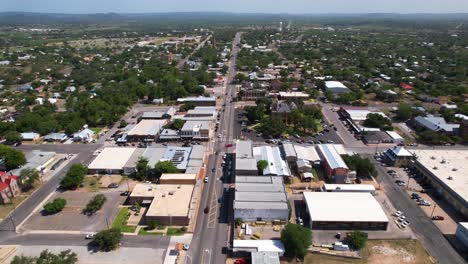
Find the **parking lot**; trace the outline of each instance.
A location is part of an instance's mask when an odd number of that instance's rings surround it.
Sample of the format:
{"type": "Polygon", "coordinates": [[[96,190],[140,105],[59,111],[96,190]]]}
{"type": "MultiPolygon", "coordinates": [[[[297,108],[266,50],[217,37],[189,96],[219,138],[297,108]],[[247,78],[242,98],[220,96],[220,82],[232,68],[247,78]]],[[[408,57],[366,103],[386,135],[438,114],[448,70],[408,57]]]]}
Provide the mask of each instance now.
{"type": "Polygon", "coordinates": [[[100,211],[90,216],[85,215],[82,212],[86,205],[97,193],[81,192],[75,191],[57,192],[49,198],[49,202],[56,198],[62,198],[66,199],[67,203],[64,209],[59,213],[52,215],[46,215],[40,210],[34,213],[25,223],[22,228],[26,230],[32,230],[36,231],[43,230],[78,231],[91,232],[99,231],[107,227],[107,222],[111,224],[118,211],[118,205],[123,203],[126,197],[120,195],[120,191],[115,190],[102,193],[107,197],[107,200],[100,211]]]}

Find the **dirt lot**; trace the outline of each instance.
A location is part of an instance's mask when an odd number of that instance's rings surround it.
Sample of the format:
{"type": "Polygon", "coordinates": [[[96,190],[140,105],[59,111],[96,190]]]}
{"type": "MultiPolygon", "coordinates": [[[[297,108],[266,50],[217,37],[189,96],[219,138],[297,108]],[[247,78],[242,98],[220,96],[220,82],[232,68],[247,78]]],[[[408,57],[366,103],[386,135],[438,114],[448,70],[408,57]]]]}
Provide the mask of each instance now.
{"type": "MultiPolygon", "coordinates": [[[[364,256],[363,259],[355,260],[357,259],[350,259],[330,256],[319,254],[311,254],[307,255],[304,264],[320,263],[321,264],[333,264],[346,263],[361,264],[365,263],[380,264],[393,264],[397,263],[414,264],[422,264],[433,263],[432,260],[420,242],[416,240],[370,240],[367,246],[362,252],[364,256]]],[[[295,263],[295,262],[282,261],[281,263],[284,264],[295,263]]]]}
{"type": "MultiPolygon", "coordinates": [[[[120,47],[128,45],[131,45],[140,40],[139,38],[99,38],[95,39],[87,39],[67,41],[69,45],[75,48],[99,48],[106,47],[111,48],[120,47]]],[[[154,44],[159,45],[170,39],[168,38],[151,38],[150,44],[154,44]]],[[[62,46],[64,42],[56,42],[48,44],[50,46],[62,46]]]]}

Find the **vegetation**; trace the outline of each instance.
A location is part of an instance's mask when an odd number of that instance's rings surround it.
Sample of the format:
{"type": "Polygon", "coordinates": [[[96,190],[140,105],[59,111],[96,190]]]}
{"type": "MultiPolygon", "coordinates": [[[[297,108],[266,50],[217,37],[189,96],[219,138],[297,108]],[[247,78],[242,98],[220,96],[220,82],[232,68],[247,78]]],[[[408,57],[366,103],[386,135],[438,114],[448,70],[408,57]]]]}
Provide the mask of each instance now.
{"type": "Polygon", "coordinates": [[[54,254],[48,251],[49,250],[45,250],[40,253],[39,257],[31,257],[22,255],[13,257],[11,264],[74,264],[78,262],[77,254],[69,250],[62,251],[58,254],[54,254]]]}
{"type": "Polygon", "coordinates": [[[159,161],[155,166],[154,171],[155,169],[155,174],[156,178],[158,178],[164,173],[177,173],[178,171],[171,161],[159,161]]]}
{"type": "Polygon", "coordinates": [[[286,251],[285,254],[290,257],[297,257],[303,260],[305,256],[309,247],[312,243],[312,231],[309,229],[297,224],[287,224],[281,233],[281,241],[283,242],[286,251]]]}
{"type": "Polygon", "coordinates": [[[89,201],[84,210],[84,213],[89,214],[93,214],[100,210],[106,201],[108,199],[102,194],[98,194],[94,196],[93,199],[89,201]]]}
{"type": "Polygon", "coordinates": [[[392,130],[393,130],[392,124],[390,120],[386,117],[382,116],[381,114],[371,113],[369,114],[368,114],[366,119],[363,124],[366,127],[374,128],[378,128],[385,131],[392,130]]]}
{"type": "Polygon", "coordinates": [[[75,189],[82,183],[87,172],[87,167],[81,164],[73,164],[68,171],[65,176],[62,180],[60,184],[60,188],[71,190],[75,189]]]}
{"type": "Polygon", "coordinates": [[[65,199],[61,198],[56,198],[51,202],[47,203],[44,207],[45,212],[46,212],[49,214],[55,214],[61,211],[65,207],[66,203],[67,203],[65,199]]]}
{"type": "Polygon", "coordinates": [[[22,165],[26,164],[26,158],[23,152],[20,151],[12,148],[8,146],[2,145],[0,143],[0,159],[4,160],[5,166],[7,171],[15,169],[22,165]]]}
{"type": "Polygon", "coordinates": [[[118,229],[122,232],[127,233],[131,233],[135,232],[136,228],[136,226],[131,226],[127,225],[127,222],[130,215],[130,212],[128,208],[126,207],[124,207],[120,209],[117,215],[112,224],[112,228],[114,228],[118,229]]]}
{"type": "Polygon", "coordinates": [[[364,232],[358,231],[355,231],[348,233],[346,237],[346,241],[352,249],[359,250],[365,247],[366,244],[368,239],[368,234],[364,232]]]}
{"type": "Polygon", "coordinates": [[[135,178],[140,181],[145,181],[148,176],[151,169],[148,165],[148,159],[142,156],[140,157],[139,157],[136,163],[136,170],[134,174],[135,178]]]}
{"type": "Polygon", "coordinates": [[[356,155],[348,156],[344,156],[343,158],[346,163],[351,170],[355,170],[358,176],[363,177],[375,176],[379,175],[374,165],[368,158],[364,158],[359,155],[355,154],[356,155]]]}
{"type": "Polygon", "coordinates": [[[259,171],[259,172],[263,173],[263,172],[268,166],[268,161],[266,160],[259,160],[257,163],[257,167],[259,171]]]}
{"type": "Polygon", "coordinates": [[[182,128],[186,121],[179,119],[174,119],[171,123],[165,126],[164,128],[176,130],[178,130],[182,129],[182,128]]]}
{"type": "Polygon", "coordinates": [[[39,180],[39,173],[36,169],[32,168],[25,168],[20,171],[20,176],[19,174],[20,180],[20,185],[23,191],[27,191],[33,188],[35,183],[39,180]]]}
{"type": "Polygon", "coordinates": [[[100,233],[97,233],[93,241],[98,247],[101,251],[109,252],[110,251],[115,250],[118,246],[123,236],[119,228],[112,228],[111,229],[107,229],[99,232],[100,233]]]}

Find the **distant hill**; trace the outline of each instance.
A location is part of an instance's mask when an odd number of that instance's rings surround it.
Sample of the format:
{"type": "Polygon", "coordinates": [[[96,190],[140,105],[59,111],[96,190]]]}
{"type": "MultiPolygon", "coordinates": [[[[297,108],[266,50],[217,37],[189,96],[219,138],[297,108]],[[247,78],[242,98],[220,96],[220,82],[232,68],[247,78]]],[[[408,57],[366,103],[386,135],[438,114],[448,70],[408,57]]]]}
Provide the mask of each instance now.
{"type": "Polygon", "coordinates": [[[290,20],[309,21],[327,23],[347,23],[352,22],[356,23],[368,21],[453,21],[468,21],[468,13],[442,14],[408,14],[386,13],[352,14],[279,14],[253,13],[237,13],[215,12],[185,12],[163,13],[144,13],[136,14],[114,13],[76,14],[40,13],[18,12],[0,12],[0,24],[7,25],[48,24],[91,24],[95,23],[140,22],[166,23],[171,22],[207,22],[211,21],[216,22],[234,23],[239,22],[268,22],[282,20],[290,20]]]}

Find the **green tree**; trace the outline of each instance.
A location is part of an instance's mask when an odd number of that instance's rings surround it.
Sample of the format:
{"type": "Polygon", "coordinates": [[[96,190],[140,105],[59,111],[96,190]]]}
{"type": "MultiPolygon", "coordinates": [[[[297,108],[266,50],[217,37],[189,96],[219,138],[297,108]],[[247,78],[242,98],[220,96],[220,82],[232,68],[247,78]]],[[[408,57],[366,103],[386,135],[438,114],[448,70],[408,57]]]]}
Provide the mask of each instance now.
{"type": "Polygon", "coordinates": [[[97,194],[89,201],[84,210],[84,213],[89,214],[93,214],[100,210],[106,201],[108,199],[102,194],[97,194]]]}
{"type": "Polygon", "coordinates": [[[283,120],[280,118],[272,116],[268,116],[268,117],[262,119],[262,120],[258,129],[261,132],[265,135],[269,135],[272,136],[277,137],[286,132],[287,127],[283,120]]]}
{"type": "Polygon", "coordinates": [[[2,145],[0,143],[0,159],[4,159],[5,165],[7,171],[15,169],[22,165],[26,164],[26,158],[23,152],[20,151],[15,149],[8,146],[2,145]]]}
{"type": "Polygon", "coordinates": [[[364,158],[357,154],[354,155],[350,156],[344,156],[343,158],[346,163],[351,170],[355,170],[358,176],[367,177],[372,176],[376,177],[378,173],[374,165],[368,158],[364,158]]]}
{"type": "Polygon", "coordinates": [[[73,164],[70,168],[65,176],[62,180],[60,184],[61,188],[68,189],[75,189],[82,183],[87,172],[87,168],[84,165],[80,164],[73,164]]]}
{"type": "Polygon", "coordinates": [[[96,235],[93,241],[99,248],[102,251],[108,252],[116,249],[120,242],[123,236],[120,230],[116,228],[112,228],[110,229],[104,230],[96,234],[96,235]]]}
{"type": "Polygon", "coordinates": [[[263,172],[268,166],[268,161],[266,160],[259,160],[257,163],[257,167],[259,171],[259,172],[263,174],[263,172]]]}
{"type": "Polygon", "coordinates": [[[15,131],[9,131],[4,134],[4,137],[6,141],[5,143],[9,145],[20,142],[22,141],[21,134],[15,131]]]}
{"type": "Polygon", "coordinates": [[[413,117],[413,112],[411,106],[408,104],[403,102],[399,104],[397,112],[396,119],[400,121],[405,121],[413,117]]]}
{"type": "Polygon", "coordinates": [[[21,255],[19,256],[15,256],[10,264],[74,264],[78,262],[77,254],[69,250],[62,251],[58,254],[54,254],[48,251],[49,250],[45,250],[41,252],[39,257],[30,257],[21,255]]]}
{"type": "Polygon", "coordinates": [[[183,129],[182,128],[184,125],[186,121],[185,121],[181,119],[174,119],[171,123],[165,126],[165,128],[177,130],[183,129]]]}
{"type": "Polygon", "coordinates": [[[119,124],[119,128],[123,128],[127,126],[127,122],[125,120],[121,120],[119,124]]]}
{"type": "Polygon", "coordinates": [[[20,171],[20,181],[23,191],[25,191],[29,190],[34,186],[35,182],[39,180],[39,173],[36,169],[32,168],[25,168],[20,171]]]}
{"type": "Polygon", "coordinates": [[[171,161],[159,161],[155,166],[155,175],[158,179],[163,173],[177,173],[178,171],[177,169],[171,161]]]}
{"type": "Polygon", "coordinates": [[[281,233],[281,240],[285,246],[286,254],[291,257],[297,257],[303,259],[307,253],[307,251],[312,242],[312,234],[311,230],[300,225],[296,224],[287,224],[281,233]]]}
{"type": "Polygon", "coordinates": [[[354,249],[359,250],[365,247],[366,244],[368,239],[368,234],[364,232],[358,231],[355,231],[348,233],[346,237],[346,241],[350,246],[350,247],[354,249]]]}
{"type": "Polygon", "coordinates": [[[140,181],[145,181],[148,176],[148,175],[150,168],[148,165],[148,159],[142,156],[140,156],[137,161],[136,164],[135,178],[140,181]]]}
{"type": "Polygon", "coordinates": [[[61,198],[56,198],[51,202],[47,203],[44,207],[44,210],[49,214],[54,214],[60,212],[65,207],[66,203],[67,203],[65,199],[61,198]]]}
{"type": "Polygon", "coordinates": [[[391,120],[385,117],[380,114],[373,113],[369,113],[371,114],[368,114],[366,119],[363,123],[364,127],[378,128],[382,130],[393,130],[391,120]]]}

